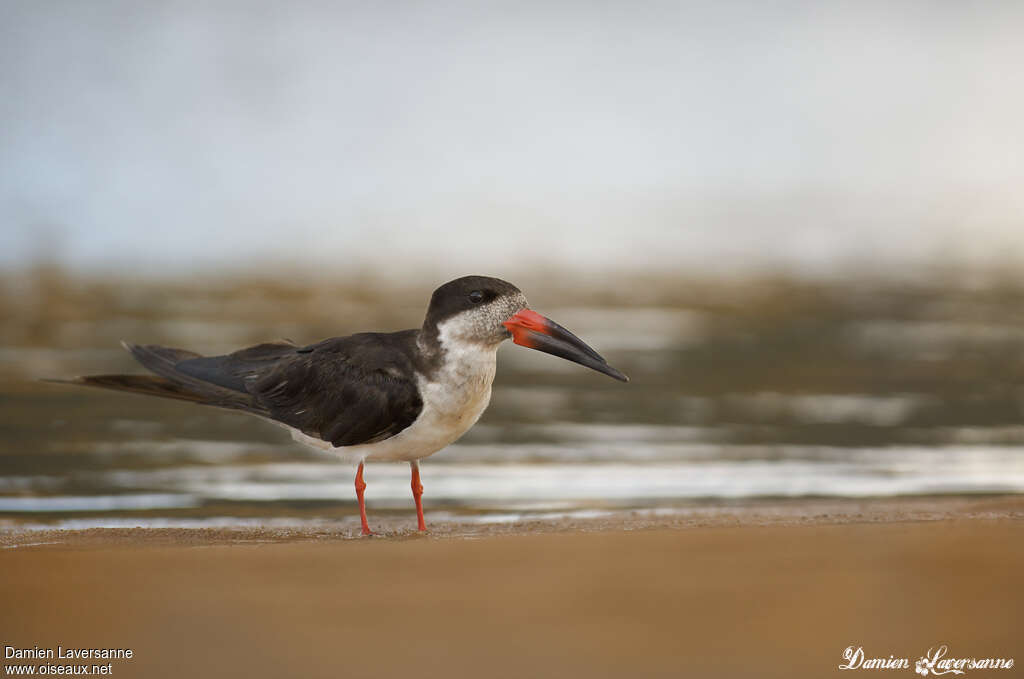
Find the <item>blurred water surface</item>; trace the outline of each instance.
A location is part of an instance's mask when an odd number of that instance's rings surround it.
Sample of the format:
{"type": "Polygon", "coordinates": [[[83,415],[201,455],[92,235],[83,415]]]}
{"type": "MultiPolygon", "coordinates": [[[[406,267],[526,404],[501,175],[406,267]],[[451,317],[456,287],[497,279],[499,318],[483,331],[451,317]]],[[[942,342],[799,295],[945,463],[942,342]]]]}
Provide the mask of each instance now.
{"type": "MultiPolygon", "coordinates": [[[[492,405],[466,437],[423,463],[428,513],[502,517],[625,508],[654,508],[762,497],[851,497],[1024,492],[1024,287],[1007,276],[938,286],[924,281],[810,281],[775,277],[738,281],[635,277],[616,281],[556,281],[543,276],[519,282],[536,308],[578,333],[633,378],[626,386],[570,363],[508,344],[501,349],[492,405]]],[[[3,279],[0,353],[0,516],[8,525],[190,525],[213,522],[351,520],[355,502],[351,467],[293,443],[283,430],[255,418],[181,403],[37,382],[37,378],[140,370],[117,344],[120,338],[218,353],[281,336],[302,342],[363,330],[392,330],[419,325],[433,283],[398,285],[384,282],[311,280],[289,283],[238,277],[199,282],[80,278],[44,269],[3,279]]],[[[407,465],[371,464],[367,471],[369,505],[377,511],[411,512],[407,465]]]]}

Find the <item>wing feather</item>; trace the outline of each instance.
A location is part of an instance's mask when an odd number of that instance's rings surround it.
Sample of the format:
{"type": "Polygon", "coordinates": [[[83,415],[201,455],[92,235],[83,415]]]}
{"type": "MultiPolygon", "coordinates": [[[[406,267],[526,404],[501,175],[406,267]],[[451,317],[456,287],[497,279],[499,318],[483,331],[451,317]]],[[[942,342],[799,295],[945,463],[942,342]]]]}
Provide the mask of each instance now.
{"type": "Polygon", "coordinates": [[[163,379],[140,380],[143,376],[96,376],[80,379],[76,383],[192,401],[246,412],[289,425],[308,435],[342,446],[372,443],[390,438],[414,423],[423,406],[416,383],[414,355],[417,330],[395,333],[365,333],[330,339],[303,348],[284,341],[257,345],[222,356],[204,356],[188,351],[154,345],[124,345],[136,359],[163,379]]]}
{"type": "Polygon", "coordinates": [[[258,405],[269,411],[272,418],[338,446],[372,443],[389,438],[411,425],[422,409],[422,401],[415,383],[412,358],[395,336],[403,333],[388,334],[364,333],[327,341],[296,351],[286,360],[279,361],[271,371],[246,385],[258,405]]]}

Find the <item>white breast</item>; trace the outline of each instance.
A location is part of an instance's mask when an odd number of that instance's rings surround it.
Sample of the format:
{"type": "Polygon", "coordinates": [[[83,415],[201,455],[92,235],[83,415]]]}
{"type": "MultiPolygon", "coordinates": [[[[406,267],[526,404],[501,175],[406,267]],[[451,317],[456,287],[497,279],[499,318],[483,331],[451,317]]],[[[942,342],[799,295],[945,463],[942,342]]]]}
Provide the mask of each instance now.
{"type": "Polygon", "coordinates": [[[417,374],[417,383],[423,403],[422,411],[413,424],[389,439],[371,444],[337,447],[293,429],[292,434],[294,439],[320,449],[328,450],[354,463],[362,460],[409,461],[424,458],[442,449],[462,436],[479,418],[489,403],[496,366],[496,354],[498,345],[488,346],[460,340],[442,324],[439,328],[439,339],[444,350],[441,366],[429,378],[417,374]]]}

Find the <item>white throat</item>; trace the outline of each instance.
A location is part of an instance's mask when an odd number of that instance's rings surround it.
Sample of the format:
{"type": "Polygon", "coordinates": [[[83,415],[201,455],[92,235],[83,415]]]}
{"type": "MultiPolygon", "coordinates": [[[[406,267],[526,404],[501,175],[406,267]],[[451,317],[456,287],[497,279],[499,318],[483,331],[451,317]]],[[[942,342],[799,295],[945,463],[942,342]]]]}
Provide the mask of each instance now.
{"type": "Polygon", "coordinates": [[[482,343],[471,339],[471,326],[458,316],[438,325],[438,340],[441,349],[440,364],[432,374],[421,382],[421,387],[426,386],[431,394],[424,393],[424,402],[436,399],[434,406],[447,412],[472,413],[474,423],[489,402],[490,392],[496,369],[496,353],[500,343],[482,343]]]}

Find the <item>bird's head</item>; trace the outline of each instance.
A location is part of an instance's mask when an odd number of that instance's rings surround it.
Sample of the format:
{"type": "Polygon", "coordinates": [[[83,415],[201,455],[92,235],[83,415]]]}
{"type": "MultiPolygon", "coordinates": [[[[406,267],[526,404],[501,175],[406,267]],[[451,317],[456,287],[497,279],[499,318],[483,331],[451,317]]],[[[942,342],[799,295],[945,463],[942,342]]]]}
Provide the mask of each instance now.
{"type": "Polygon", "coordinates": [[[423,328],[455,341],[496,346],[509,337],[517,344],[561,357],[603,373],[621,381],[628,381],[628,377],[612,367],[594,350],[568,330],[555,322],[530,309],[523,293],[515,286],[500,279],[482,276],[466,276],[446,283],[433,292],[423,328]]]}

